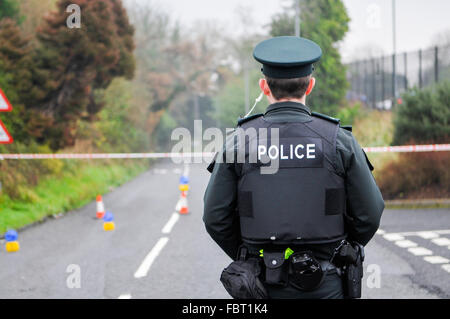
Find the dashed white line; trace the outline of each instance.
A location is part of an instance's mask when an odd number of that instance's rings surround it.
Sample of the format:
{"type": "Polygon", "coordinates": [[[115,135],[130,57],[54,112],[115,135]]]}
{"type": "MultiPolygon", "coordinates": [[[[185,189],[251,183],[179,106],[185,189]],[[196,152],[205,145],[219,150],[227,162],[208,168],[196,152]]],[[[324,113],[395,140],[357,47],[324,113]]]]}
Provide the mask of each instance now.
{"type": "Polygon", "coordinates": [[[417,244],[409,240],[400,240],[395,242],[396,245],[402,248],[407,248],[416,247],[417,245],[417,244]]]}
{"type": "Polygon", "coordinates": [[[190,168],[188,164],[185,164],[184,169],[183,176],[187,177],[189,176],[190,168]]]}
{"type": "Polygon", "coordinates": [[[152,249],[146,257],[134,275],[135,278],[141,278],[147,276],[148,272],[154,261],[162,250],[169,240],[169,238],[167,237],[163,237],[159,239],[159,240],[152,249]]]}
{"type": "Polygon", "coordinates": [[[439,256],[426,256],[428,257],[424,257],[424,260],[432,264],[445,264],[449,262],[450,261],[446,258],[439,256]]]}
{"type": "Polygon", "coordinates": [[[445,264],[441,266],[444,270],[450,273],[450,264],[445,264]]]}
{"type": "Polygon", "coordinates": [[[393,233],[389,234],[384,234],[383,236],[386,240],[391,241],[399,241],[404,240],[404,237],[403,236],[396,233],[393,233]]]}
{"type": "Polygon", "coordinates": [[[171,231],[173,227],[179,219],[180,217],[181,216],[177,213],[173,213],[170,219],[169,220],[165,225],[162,230],[162,233],[165,234],[169,234],[171,231]]]}
{"type": "Polygon", "coordinates": [[[438,237],[440,238],[435,238],[431,240],[434,244],[441,246],[449,246],[450,244],[450,239],[443,237],[438,237]]]}
{"type": "Polygon", "coordinates": [[[385,234],[385,231],[381,229],[378,229],[376,232],[376,234],[381,235],[385,234]]]}
{"type": "Polygon", "coordinates": [[[404,232],[396,233],[396,234],[404,236],[421,236],[418,234],[425,233],[434,233],[442,235],[446,234],[450,234],[450,229],[446,229],[448,230],[432,230],[424,231],[408,232],[404,232]]]}
{"type": "Polygon", "coordinates": [[[412,247],[407,250],[416,256],[424,256],[431,255],[434,253],[430,250],[422,247],[412,247]]]}
{"type": "Polygon", "coordinates": [[[418,231],[417,236],[421,237],[425,239],[430,239],[439,237],[439,234],[435,232],[427,231],[422,231],[424,232],[419,232],[418,231]]]}
{"type": "Polygon", "coordinates": [[[119,296],[118,299],[131,299],[131,295],[129,294],[123,294],[119,296]]]}

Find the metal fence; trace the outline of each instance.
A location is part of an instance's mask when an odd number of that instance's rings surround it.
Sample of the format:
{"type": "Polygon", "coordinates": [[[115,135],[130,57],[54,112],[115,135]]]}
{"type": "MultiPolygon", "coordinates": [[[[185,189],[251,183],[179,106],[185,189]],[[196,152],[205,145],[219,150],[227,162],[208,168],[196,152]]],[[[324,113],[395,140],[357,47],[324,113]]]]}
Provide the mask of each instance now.
{"type": "Polygon", "coordinates": [[[350,86],[347,95],[347,100],[360,101],[370,107],[380,109],[390,109],[396,102],[403,92],[410,88],[415,87],[422,88],[437,82],[450,79],[450,44],[445,46],[410,52],[353,62],[347,65],[347,77],[350,86]]]}

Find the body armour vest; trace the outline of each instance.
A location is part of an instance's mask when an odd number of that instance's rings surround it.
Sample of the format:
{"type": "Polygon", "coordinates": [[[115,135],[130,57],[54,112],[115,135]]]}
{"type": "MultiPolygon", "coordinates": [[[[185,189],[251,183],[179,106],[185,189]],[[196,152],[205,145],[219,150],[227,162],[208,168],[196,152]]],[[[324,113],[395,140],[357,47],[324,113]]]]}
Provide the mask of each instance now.
{"type": "Polygon", "coordinates": [[[270,243],[279,244],[316,244],[334,242],[345,238],[344,221],[346,197],[345,193],[344,178],[336,173],[335,165],[336,151],[336,139],[339,126],[339,121],[332,121],[313,115],[307,122],[281,123],[268,122],[261,116],[241,124],[238,130],[243,137],[238,144],[246,159],[235,165],[238,176],[238,200],[237,204],[243,241],[252,244],[270,243]],[[241,148],[245,144],[245,151],[241,148]]]}

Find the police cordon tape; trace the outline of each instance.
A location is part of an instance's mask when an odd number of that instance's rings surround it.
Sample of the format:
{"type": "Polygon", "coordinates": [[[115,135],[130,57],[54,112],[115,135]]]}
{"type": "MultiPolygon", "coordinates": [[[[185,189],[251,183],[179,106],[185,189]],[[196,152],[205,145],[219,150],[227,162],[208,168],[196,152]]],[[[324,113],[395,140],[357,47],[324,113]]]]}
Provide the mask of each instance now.
{"type": "MultiPolygon", "coordinates": [[[[17,160],[40,159],[137,159],[152,158],[156,159],[161,158],[186,158],[213,157],[216,153],[208,152],[187,152],[185,153],[97,153],[75,154],[0,154],[0,160],[17,160]]],[[[416,145],[394,146],[366,147],[363,148],[366,153],[394,153],[417,152],[425,152],[450,151],[450,144],[429,144],[427,145],[416,145]]]]}
{"type": "Polygon", "coordinates": [[[450,151],[450,144],[431,144],[427,145],[416,145],[394,146],[372,147],[364,147],[365,152],[370,153],[383,153],[390,152],[394,153],[407,152],[422,152],[445,151],[450,151]]]}

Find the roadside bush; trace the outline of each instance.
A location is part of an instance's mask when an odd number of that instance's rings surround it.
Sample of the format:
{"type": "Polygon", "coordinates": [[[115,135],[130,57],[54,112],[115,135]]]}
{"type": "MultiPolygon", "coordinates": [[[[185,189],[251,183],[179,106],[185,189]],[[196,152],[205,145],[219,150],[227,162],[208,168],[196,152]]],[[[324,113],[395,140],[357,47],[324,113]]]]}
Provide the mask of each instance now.
{"type": "MultiPolygon", "coordinates": [[[[424,153],[404,153],[398,154],[397,159],[386,164],[377,175],[377,182],[386,199],[403,198],[450,198],[450,181],[449,172],[450,154],[446,152],[426,152],[424,153]]],[[[402,96],[404,103],[398,106],[395,112],[393,145],[412,144],[443,143],[448,143],[450,134],[450,82],[446,82],[422,90],[414,89],[402,96]]]]}
{"type": "Polygon", "coordinates": [[[360,116],[363,111],[362,110],[362,105],[359,103],[354,103],[354,104],[346,106],[346,107],[340,109],[337,114],[336,118],[340,119],[342,125],[353,125],[356,119],[360,116]]]}
{"type": "Polygon", "coordinates": [[[394,124],[395,128],[394,133],[394,145],[400,145],[408,143],[414,140],[417,143],[427,143],[431,142],[438,143],[444,143],[449,141],[450,137],[450,80],[422,90],[415,88],[403,95],[403,104],[398,105],[395,113],[394,124]]]}
{"type": "Polygon", "coordinates": [[[442,198],[450,198],[450,179],[448,165],[450,162],[450,154],[447,152],[428,152],[426,153],[408,153],[400,154],[397,160],[389,162],[378,175],[377,182],[382,192],[385,199],[395,199],[442,198]]]}

